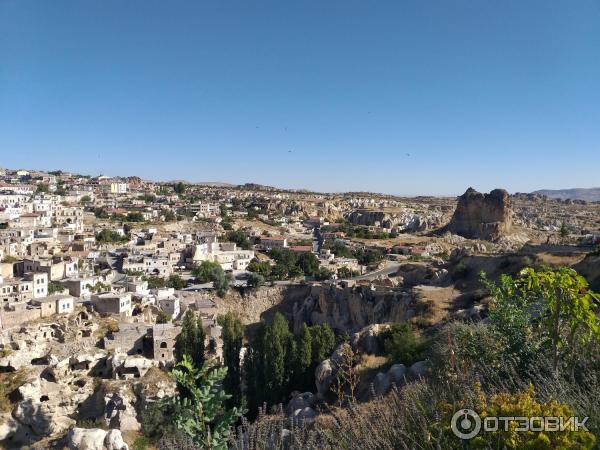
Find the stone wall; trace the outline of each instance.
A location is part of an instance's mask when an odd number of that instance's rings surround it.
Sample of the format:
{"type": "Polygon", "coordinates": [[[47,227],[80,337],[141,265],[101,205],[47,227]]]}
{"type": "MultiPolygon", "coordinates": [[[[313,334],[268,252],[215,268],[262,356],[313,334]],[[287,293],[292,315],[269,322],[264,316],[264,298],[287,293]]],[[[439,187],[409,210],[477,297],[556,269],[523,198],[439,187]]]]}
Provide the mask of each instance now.
{"type": "Polygon", "coordinates": [[[38,307],[38,309],[27,309],[16,311],[6,311],[4,310],[0,312],[0,328],[7,329],[12,327],[19,326],[26,322],[38,319],[41,317],[41,311],[38,307]]]}

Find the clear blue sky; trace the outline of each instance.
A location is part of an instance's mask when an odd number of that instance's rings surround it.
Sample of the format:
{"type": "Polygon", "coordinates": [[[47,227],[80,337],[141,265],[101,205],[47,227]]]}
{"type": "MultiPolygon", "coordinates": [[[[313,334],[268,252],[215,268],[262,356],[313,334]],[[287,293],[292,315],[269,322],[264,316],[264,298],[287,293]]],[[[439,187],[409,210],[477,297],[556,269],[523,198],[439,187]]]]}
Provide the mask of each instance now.
{"type": "Polygon", "coordinates": [[[460,194],[470,185],[484,191],[501,186],[513,191],[600,185],[600,0],[376,0],[216,1],[131,0],[0,0],[0,167],[74,170],[85,174],[132,175],[164,180],[255,182],[286,187],[334,191],[367,190],[398,194],[460,194]]]}

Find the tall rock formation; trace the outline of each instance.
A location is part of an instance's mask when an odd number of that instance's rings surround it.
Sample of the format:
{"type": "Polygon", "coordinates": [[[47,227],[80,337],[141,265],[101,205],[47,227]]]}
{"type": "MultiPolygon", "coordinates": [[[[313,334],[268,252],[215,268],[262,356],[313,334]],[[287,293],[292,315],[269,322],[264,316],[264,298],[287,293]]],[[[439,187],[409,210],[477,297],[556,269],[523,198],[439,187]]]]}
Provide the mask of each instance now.
{"type": "Polygon", "coordinates": [[[512,224],[512,212],[509,195],[507,191],[503,189],[496,189],[487,194],[483,194],[470,187],[463,195],[459,197],[457,206],[453,216],[448,226],[449,231],[467,238],[475,239],[494,240],[510,232],[512,224]]]}

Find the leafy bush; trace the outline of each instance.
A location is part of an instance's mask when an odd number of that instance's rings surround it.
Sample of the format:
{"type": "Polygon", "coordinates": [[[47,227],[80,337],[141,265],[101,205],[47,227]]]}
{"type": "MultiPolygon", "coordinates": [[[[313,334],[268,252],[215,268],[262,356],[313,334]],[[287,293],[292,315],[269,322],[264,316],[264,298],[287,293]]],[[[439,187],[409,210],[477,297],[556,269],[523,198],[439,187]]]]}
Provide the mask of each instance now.
{"type": "Polygon", "coordinates": [[[227,241],[236,243],[239,248],[246,249],[250,249],[251,245],[248,239],[244,233],[240,231],[227,231],[225,238],[227,241]]]}
{"type": "Polygon", "coordinates": [[[105,228],[99,232],[96,236],[97,242],[102,243],[116,243],[125,242],[129,240],[128,236],[123,236],[115,231],[105,228]]]}
{"type": "Polygon", "coordinates": [[[409,323],[395,324],[383,335],[384,345],[384,350],[387,356],[395,363],[402,363],[406,365],[411,365],[418,360],[420,355],[423,351],[424,345],[422,340],[409,323]]]}
{"type": "Polygon", "coordinates": [[[166,282],[164,278],[153,276],[151,276],[147,278],[148,288],[151,289],[158,289],[163,288],[166,286],[166,282]]]}
{"type": "Polygon", "coordinates": [[[151,443],[150,439],[144,436],[139,436],[141,437],[137,437],[133,443],[132,448],[132,450],[147,450],[151,443]]]}
{"type": "Polygon", "coordinates": [[[231,428],[242,415],[243,411],[235,407],[229,409],[225,409],[225,401],[231,397],[222,390],[222,384],[228,369],[221,367],[216,367],[211,363],[206,362],[201,368],[196,368],[187,354],[171,373],[174,379],[187,395],[185,396],[179,395],[173,398],[169,399],[168,403],[172,405],[175,411],[172,419],[176,427],[191,438],[192,442],[202,448],[218,450],[227,450],[228,439],[231,428]]]}
{"type": "Polygon", "coordinates": [[[250,287],[258,287],[263,285],[265,280],[265,278],[261,275],[257,273],[251,273],[247,281],[247,285],[250,287]]]}
{"type": "Polygon", "coordinates": [[[180,290],[186,287],[187,286],[187,282],[180,277],[179,275],[175,274],[171,274],[167,280],[165,285],[169,288],[173,288],[176,290],[180,290]]]}
{"type": "Polygon", "coordinates": [[[125,220],[129,222],[144,222],[145,220],[143,214],[139,212],[129,212],[127,215],[125,220]]]}
{"type": "Polygon", "coordinates": [[[64,290],[64,286],[63,285],[59,283],[54,281],[50,281],[48,284],[48,295],[52,295],[58,292],[62,292],[64,290]]]}
{"type": "MultiPolygon", "coordinates": [[[[462,407],[473,407],[478,415],[482,418],[489,417],[524,417],[533,418],[556,417],[566,419],[575,416],[574,412],[569,406],[553,400],[547,401],[541,401],[535,397],[535,391],[532,385],[524,392],[494,394],[488,399],[477,383],[473,388],[478,395],[475,406],[450,404],[443,404],[441,408],[444,412],[442,421],[435,424],[431,427],[434,434],[439,430],[448,435],[448,439],[452,439],[453,433],[448,426],[455,412],[462,407]]],[[[482,431],[469,442],[469,447],[475,449],[499,448],[510,450],[568,450],[573,449],[588,450],[593,448],[596,440],[593,434],[583,430],[573,431],[568,429],[561,431],[517,431],[515,422],[506,429],[501,425],[496,432],[482,431]]],[[[533,424],[539,425],[540,421],[533,424]]]]}

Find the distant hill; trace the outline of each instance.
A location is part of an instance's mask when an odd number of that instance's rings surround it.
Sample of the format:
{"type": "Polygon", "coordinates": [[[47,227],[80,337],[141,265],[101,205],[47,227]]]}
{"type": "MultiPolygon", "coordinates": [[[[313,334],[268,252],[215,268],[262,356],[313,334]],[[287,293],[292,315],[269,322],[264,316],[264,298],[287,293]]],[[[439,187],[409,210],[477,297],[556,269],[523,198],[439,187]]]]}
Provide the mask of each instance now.
{"type": "Polygon", "coordinates": [[[549,190],[545,189],[534,191],[533,194],[538,194],[545,195],[550,198],[570,199],[575,200],[596,201],[600,201],[600,186],[595,188],[575,188],[569,189],[549,190]]]}

